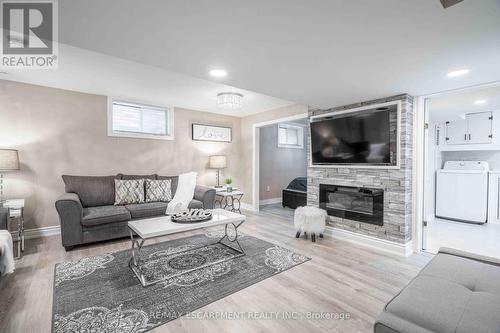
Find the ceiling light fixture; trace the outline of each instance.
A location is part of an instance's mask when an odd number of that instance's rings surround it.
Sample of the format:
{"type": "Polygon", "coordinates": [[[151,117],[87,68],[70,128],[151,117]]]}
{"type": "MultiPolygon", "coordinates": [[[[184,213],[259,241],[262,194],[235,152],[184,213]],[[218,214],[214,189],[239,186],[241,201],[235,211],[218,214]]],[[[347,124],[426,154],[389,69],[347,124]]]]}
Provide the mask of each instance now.
{"type": "Polygon", "coordinates": [[[479,99],[481,100],[477,100],[473,103],[476,105],[482,105],[486,103],[487,101],[484,99],[479,99]]]}
{"type": "Polygon", "coordinates": [[[227,73],[225,70],[221,69],[214,69],[209,71],[209,74],[214,77],[224,77],[228,74],[227,73]]]}
{"type": "Polygon", "coordinates": [[[242,101],[244,96],[243,95],[239,93],[227,92],[222,92],[224,93],[219,93],[217,96],[217,107],[223,109],[233,110],[237,109],[242,108],[243,104],[242,101]]]}
{"type": "Polygon", "coordinates": [[[469,70],[467,69],[462,69],[458,70],[452,71],[447,74],[448,77],[452,78],[461,76],[465,75],[469,73],[469,70]]]}

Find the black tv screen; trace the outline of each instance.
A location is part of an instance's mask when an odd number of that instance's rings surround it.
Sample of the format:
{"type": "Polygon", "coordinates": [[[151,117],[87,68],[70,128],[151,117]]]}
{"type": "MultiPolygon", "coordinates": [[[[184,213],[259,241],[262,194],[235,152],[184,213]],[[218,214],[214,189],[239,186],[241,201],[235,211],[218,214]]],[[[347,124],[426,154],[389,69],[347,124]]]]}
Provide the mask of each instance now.
{"type": "Polygon", "coordinates": [[[311,123],[311,145],[312,165],[337,164],[360,164],[383,165],[392,165],[391,156],[390,129],[390,112],[396,110],[396,106],[377,109],[351,114],[346,114],[338,116],[320,119],[311,123]]]}

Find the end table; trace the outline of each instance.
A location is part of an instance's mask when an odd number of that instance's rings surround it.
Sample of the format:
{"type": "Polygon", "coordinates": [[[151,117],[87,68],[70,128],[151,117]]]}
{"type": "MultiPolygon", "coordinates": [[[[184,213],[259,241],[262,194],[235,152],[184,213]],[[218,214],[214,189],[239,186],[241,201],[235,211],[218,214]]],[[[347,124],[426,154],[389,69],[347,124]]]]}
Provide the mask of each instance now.
{"type": "Polygon", "coordinates": [[[9,212],[8,215],[10,220],[17,220],[17,233],[18,237],[17,242],[18,254],[16,258],[22,258],[22,253],[25,249],[24,218],[24,199],[14,199],[12,200],[7,200],[3,203],[3,207],[8,208],[9,212]]]}
{"type": "Polygon", "coordinates": [[[233,212],[237,212],[241,214],[241,199],[244,194],[245,193],[241,191],[234,190],[230,192],[226,191],[217,191],[216,193],[214,205],[215,206],[219,205],[220,208],[232,211],[233,212]]]}

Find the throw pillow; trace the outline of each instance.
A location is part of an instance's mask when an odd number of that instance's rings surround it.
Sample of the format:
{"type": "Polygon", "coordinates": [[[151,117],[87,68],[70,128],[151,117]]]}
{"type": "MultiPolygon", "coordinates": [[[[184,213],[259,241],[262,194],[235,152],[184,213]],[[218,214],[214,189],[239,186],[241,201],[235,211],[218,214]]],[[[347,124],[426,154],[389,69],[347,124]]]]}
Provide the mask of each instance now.
{"type": "Polygon", "coordinates": [[[144,179],[125,180],[121,180],[115,179],[115,205],[124,205],[129,204],[144,203],[144,179]]]}
{"type": "Polygon", "coordinates": [[[172,197],[171,183],[172,183],[170,179],[162,180],[156,180],[146,179],[145,182],[146,193],[145,202],[167,202],[171,201],[172,197]]]}

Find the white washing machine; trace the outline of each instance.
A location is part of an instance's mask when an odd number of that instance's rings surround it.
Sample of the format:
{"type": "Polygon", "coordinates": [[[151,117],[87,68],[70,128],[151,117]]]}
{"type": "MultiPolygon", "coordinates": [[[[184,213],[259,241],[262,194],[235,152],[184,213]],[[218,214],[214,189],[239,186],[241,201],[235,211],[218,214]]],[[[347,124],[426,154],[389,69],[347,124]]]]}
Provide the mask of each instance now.
{"type": "Polygon", "coordinates": [[[489,166],[487,162],[481,161],[446,161],[443,168],[437,171],[436,190],[436,217],[473,223],[482,224],[487,222],[488,180],[488,176],[489,166]]]}

